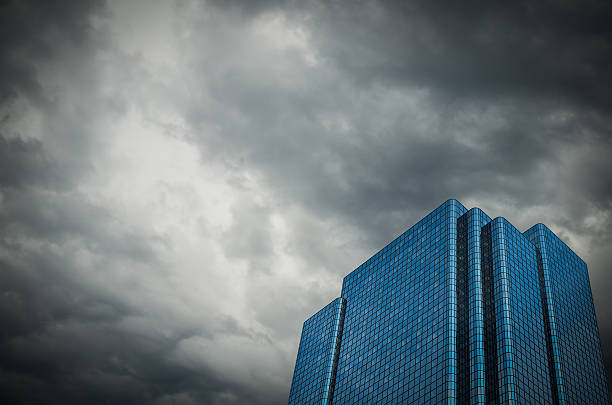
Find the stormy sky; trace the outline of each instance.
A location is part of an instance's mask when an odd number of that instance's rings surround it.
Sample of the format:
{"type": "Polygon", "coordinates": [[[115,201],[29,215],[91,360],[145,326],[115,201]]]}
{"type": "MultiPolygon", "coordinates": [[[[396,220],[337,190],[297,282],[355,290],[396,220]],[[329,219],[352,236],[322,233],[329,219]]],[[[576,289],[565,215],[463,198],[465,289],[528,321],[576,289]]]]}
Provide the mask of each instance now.
{"type": "Polygon", "coordinates": [[[548,225],[588,263],[608,374],[612,376],[612,248],[612,5],[605,1],[422,2],[328,1],[47,1],[3,0],[0,7],[0,403],[175,404],[286,404],[302,322],[340,293],[342,277],[449,197],[457,198],[467,207],[479,206],[492,217],[504,216],[523,231],[539,221],[548,225]]]}

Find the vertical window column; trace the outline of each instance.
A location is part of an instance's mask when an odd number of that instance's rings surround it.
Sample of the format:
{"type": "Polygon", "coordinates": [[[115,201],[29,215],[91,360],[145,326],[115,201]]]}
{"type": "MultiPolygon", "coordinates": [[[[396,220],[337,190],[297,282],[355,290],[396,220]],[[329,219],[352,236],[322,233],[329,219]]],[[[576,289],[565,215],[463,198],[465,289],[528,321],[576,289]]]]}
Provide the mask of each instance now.
{"type": "Polygon", "coordinates": [[[322,405],[331,405],[332,403],[339,355],[344,321],[344,317],[346,308],[346,301],[343,297],[336,300],[336,317],[334,323],[332,334],[332,339],[330,347],[329,360],[329,365],[327,370],[323,396],[322,405]]]}
{"type": "Polygon", "coordinates": [[[492,270],[493,275],[496,327],[499,391],[499,404],[516,404],[516,381],[514,360],[513,337],[510,301],[510,276],[508,272],[506,234],[504,230],[505,222],[497,217],[492,223],[491,239],[492,243],[492,270]]]}
{"type": "Polygon", "coordinates": [[[469,324],[468,328],[469,348],[469,375],[470,381],[469,404],[485,404],[486,398],[485,393],[486,389],[485,376],[485,346],[483,280],[481,250],[481,237],[482,227],[491,220],[481,209],[474,208],[468,212],[467,223],[467,277],[469,296],[468,306],[469,310],[469,324]]]}

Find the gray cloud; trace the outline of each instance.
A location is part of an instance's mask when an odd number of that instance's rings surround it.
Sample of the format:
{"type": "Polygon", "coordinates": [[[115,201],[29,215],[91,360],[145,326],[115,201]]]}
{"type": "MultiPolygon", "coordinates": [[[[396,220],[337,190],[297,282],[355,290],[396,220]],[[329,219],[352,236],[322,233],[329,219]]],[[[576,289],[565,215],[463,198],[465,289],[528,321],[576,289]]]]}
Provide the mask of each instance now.
{"type": "Polygon", "coordinates": [[[0,134],[0,313],[5,327],[0,332],[0,399],[14,403],[285,403],[303,320],[339,294],[342,277],[387,242],[449,197],[508,218],[521,229],[544,221],[588,262],[608,370],[612,370],[612,327],[606,291],[612,282],[609,271],[611,232],[610,95],[610,6],[606,2],[493,4],[476,2],[457,4],[305,2],[81,2],[57,4],[15,1],[1,5],[0,134]]]}

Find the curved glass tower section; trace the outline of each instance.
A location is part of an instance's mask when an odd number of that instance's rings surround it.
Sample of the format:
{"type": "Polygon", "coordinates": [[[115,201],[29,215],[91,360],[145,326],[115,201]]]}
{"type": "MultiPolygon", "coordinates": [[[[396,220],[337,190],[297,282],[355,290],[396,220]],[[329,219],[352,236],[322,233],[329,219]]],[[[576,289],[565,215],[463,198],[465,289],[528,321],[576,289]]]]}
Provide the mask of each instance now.
{"type": "Polygon", "coordinates": [[[468,210],[455,200],[448,200],[345,277],[340,296],[304,323],[288,404],[385,404],[389,403],[426,404],[610,404],[586,264],[545,226],[538,224],[522,234],[503,217],[492,219],[478,208],[468,210]]]}
{"type": "Polygon", "coordinates": [[[599,333],[596,320],[586,263],[581,259],[550,230],[544,224],[538,224],[526,231],[525,235],[537,248],[539,255],[539,264],[544,312],[547,317],[548,349],[552,381],[559,404],[570,404],[587,403],[591,404],[608,403],[608,388],[604,376],[605,372],[601,350],[599,333]]]}

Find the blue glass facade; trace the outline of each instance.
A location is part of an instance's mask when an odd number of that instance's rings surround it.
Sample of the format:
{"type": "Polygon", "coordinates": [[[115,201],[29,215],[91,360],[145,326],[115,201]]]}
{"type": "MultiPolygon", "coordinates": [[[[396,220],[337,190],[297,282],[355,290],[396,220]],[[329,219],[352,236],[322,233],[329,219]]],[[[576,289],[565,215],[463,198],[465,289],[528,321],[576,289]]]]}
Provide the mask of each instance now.
{"type": "Polygon", "coordinates": [[[552,396],[546,347],[545,323],[541,303],[536,248],[515,228],[503,218],[496,218],[483,228],[483,244],[487,245],[483,258],[488,275],[492,281],[489,295],[492,299],[490,328],[495,330],[490,334],[495,341],[495,349],[486,368],[497,368],[497,381],[491,379],[488,384],[497,386],[497,391],[490,402],[504,404],[552,404],[552,396]]]}
{"type": "Polygon", "coordinates": [[[300,344],[289,398],[289,404],[331,404],[335,382],[336,369],[345,315],[346,302],[345,298],[337,298],[310,318],[304,322],[300,344]]]}
{"type": "Polygon", "coordinates": [[[538,248],[543,305],[546,309],[549,327],[548,336],[548,349],[551,373],[555,394],[560,404],[609,404],[609,396],[600,344],[600,339],[593,304],[586,262],[581,259],[552,232],[545,225],[539,224],[526,231],[525,236],[538,248]]]}
{"type": "Polygon", "coordinates": [[[346,404],[377,403],[442,404],[609,403],[598,335],[586,265],[545,227],[539,225],[522,234],[503,218],[491,219],[479,209],[466,210],[457,200],[448,200],[344,278],[341,296],[304,323],[289,399],[289,404],[346,404]],[[571,311],[561,305],[573,305],[571,311]]]}
{"type": "Polygon", "coordinates": [[[457,228],[457,256],[458,276],[457,280],[458,302],[458,341],[457,345],[458,357],[458,403],[486,404],[485,356],[485,323],[484,294],[481,245],[481,231],[484,225],[490,222],[490,218],[481,210],[474,207],[459,218],[457,228]]]}
{"type": "Polygon", "coordinates": [[[338,366],[334,404],[377,403],[439,403],[456,396],[456,261],[455,250],[457,218],[466,211],[460,204],[452,200],[441,206],[344,278],[342,295],[347,301],[344,331],[338,366]]]}

